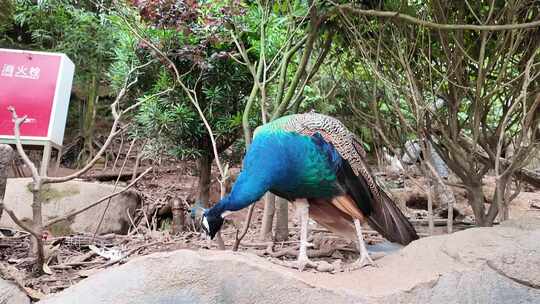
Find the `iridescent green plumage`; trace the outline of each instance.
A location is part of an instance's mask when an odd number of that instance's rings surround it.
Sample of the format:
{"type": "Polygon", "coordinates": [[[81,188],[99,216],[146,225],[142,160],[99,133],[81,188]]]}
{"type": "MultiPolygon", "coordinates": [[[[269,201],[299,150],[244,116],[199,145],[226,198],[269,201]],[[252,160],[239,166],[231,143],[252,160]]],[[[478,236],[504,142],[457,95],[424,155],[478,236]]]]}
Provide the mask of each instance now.
{"type": "MultiPolygon", "coordinates": [[[[242,171],[234,185],[231,193],[205,214],[210,218],[218,216],[227,210],[237,211],[260,199],[265,192],[270,191],[291,201],[298,199],[306,199],[312,204],[317,205],[318,211],[326,209],[334,216],[342,217],[351,223],[352,219],[365,219],[378,231],[390,240],[405,244],[417,238],[414,229],[385,192],[378,186],[363,159],[364,152],[354,134],[349,131],[337,119],[314,113],[285,116],[255,129],[253,141],[245,156],[242,171]]],[[[324,220],[325,224],[336,222],[324,220]]]]}
{"type": "MultiPolygon", "coordinates": [[[[268,190],[287,198],[293,199],[299,197],[330,197],[336,194],[338,190],[335,186],[336,176],[335,163],[329,162],[328,157],[323,148],[317,145],[311,137],[292,132],[280,130],[278,123],[283,122],[282,118],[271,124],[266,125],[262,128],[258,129],[250,150],[245,159],[244,166],[247,176],[252,176],[258,173],[252,171],[261,171],[264,167],[264,174],[271,179],[268,190]],[[264,153],[265,157],[259,157],[264,154],[257,152],[265,150],[272,153],[264,153]]],[[[339,157],[334,161],[339,162],[339,157]]]]}

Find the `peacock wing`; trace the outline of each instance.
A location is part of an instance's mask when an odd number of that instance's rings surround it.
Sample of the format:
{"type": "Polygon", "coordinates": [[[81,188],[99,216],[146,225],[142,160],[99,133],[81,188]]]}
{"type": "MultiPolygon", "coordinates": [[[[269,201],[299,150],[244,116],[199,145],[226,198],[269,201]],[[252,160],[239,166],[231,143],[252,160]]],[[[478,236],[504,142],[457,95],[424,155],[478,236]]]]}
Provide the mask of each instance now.
{"type": "Polygon", "coordinates": [[[405,216],[382,187],[377,184],[373,174],[365,162],[366,153],[359,139],[338,120],[329,116],[316,113],[301,114],[286,116],[275,121],[274,127],[310,136],[319,133],[327,143],[331,143],[345,161],[338,174],[339,185],[343,188],[343,192],[352,197],[357,206],[367,218],[371,226],[389,240],[403,244],[407,244],[418,237],[415,230],[405,216]]]}

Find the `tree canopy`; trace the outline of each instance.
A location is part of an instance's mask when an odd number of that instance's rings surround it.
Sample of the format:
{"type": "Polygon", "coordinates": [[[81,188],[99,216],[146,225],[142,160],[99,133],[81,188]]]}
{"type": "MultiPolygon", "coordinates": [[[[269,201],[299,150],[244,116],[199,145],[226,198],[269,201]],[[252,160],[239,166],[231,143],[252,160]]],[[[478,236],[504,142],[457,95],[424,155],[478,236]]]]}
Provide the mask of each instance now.
{"type": "Polygon", "coordinates": [[[4,47],[66,52],[77,65],[76,95],[81,101],[81,111],[72,111],[71,119],[78,120],[85,147],[91,154],[93,125],[100,99],[121,89],[127,76],[133,74],[132,102],[145,100],[132,119],[131,136],[145,142],[146,157],[158,158],[164,155],[199,160],[199,171],[208,176],[213,158],[237,143],[236,155],[249,143],[253,127],[286,114],[313,110],[338,117],[360,136],[373,156],[380,155],[384,146],[398,155],[407,140],[415,139],[432,143],[468,193],[477,221],[483,225],[490,225],[500,211],[504,213],[515,192],[509,185],[537,148],[539,143],[540,5],[534,1],[301,1],[258,1],[134,0],[127,3],[59,0],[1,0],[0,45],[4,47]],[[493,204],[486,210],[482,180],[489,172],[497,176],[498,182],[493,204]],[[515,147],[513,156],[503,154],[509,144],[515,147]]]}

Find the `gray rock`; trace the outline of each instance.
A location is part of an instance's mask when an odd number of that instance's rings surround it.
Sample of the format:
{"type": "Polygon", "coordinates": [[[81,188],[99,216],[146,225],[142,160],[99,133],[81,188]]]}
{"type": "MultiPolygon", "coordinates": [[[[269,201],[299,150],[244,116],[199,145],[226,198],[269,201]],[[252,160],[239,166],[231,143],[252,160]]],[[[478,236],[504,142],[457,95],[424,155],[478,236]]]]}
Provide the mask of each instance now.
{"type": "Polygon", "coordinates": [[[45,300],[43,304],[76,303],[227,303],[317,303],[321,304],[362,303],[392,304],[397,303],[540,303],[540,219],[524,219],[506,222],[494,228],[474,228],[447,235],[429,237],[418,240],[400,250],[386,250],[387,255],[377,261],[378,267],[366,267],[357,271],[332,274],[316,272],[300,272],[272,264],[262,258],[246,253],[235,253],[228,251],[181,251],[155,254],[135,259],[124,265],[98,273],[70,288],[45,300]]]}
{"type": "Polygon", "coordinates": [[[494,260],[487,263],[490,268],[514,282],[540,290],[540,252],[534,251],[527,251],[519,255],[508,255],[494,260]]]}
{"type": "Polygon", "coordinates": [[[475,271],[455,272],[445,274],[435,281],[429,284],[422,284],[410,291],[398,293],[380,300],[381,303],[445,303],[449,304],[486,303],[494,304],[501,303],[540,303],[540,291],[535,289],[527,288],[520,284],[507,279],[487,267],[484,267],[475,271]]]}
{"type": "Polygon", "coordinates": [[[41,304],[88,303],[142,304],[155,303],[163,304],[232,303],[355,303],[364,303],[360,298],[343,293],[322,288],[314,288],[276,266],[249,254],[226,252],[217,252],[180,250],[175,252],[159,253],[135,259],[115,269],[110,269],[97,274],[53,297],[40,301],[41,304]]]}
{"type": "Polygon", "coordinates": [[[540,230],[540,218],[534,217],[522,217],[515,219],[511,219],[501,223],[499,227],[511,227],[529,231],[540,230]]]}
{"type": "Polygon", "coordinates": [[[16,286],[12,283],[4,280],[0,278],[0,304],[29,304],[30,300],[27,295],[16,286]]]}
{"type": "MultiPolygon", "coordinates": [[[[115,189],[112,185],[74,180],[63,183],[46,185],[45,195],[51,199],[43,205],[43,212],[44,222],[81,208],[109,194],[122,189],[120,186],[115,189]]],[[[126,233],[130,222],[127,215],[128,209],[132,216],[140,202],[140,196],[134,191],[129,190],[114,197],[111,201],[101,225],[99,233],[126,233]]],[[[7,180],[7,184],[4,202],[7,207],[14,211],[23,222],[28,222],[32,217],[32,211],[31,207],[32,197],[29,186],[32,180],[28,178],[11,178],[7,180]]],[[[50,232],[54,235],[63,235],[75,232],[85,232],[94,233],[107,204],[105,202],[76,216],[68,221],[59,222],[51,227],[50,232]]],[[[20,228],[7,216],[3,216],[0,220],[0,226],[15,228],[20,228]]]]}
{"type": "MultiPolygon", "coordinates": [[[[410,140],[405,143],[405,147],[406,151],[402,156],[402,160],[405,164],[412,165],[418,162],[423,161],[422,150],[420,145],[417,140],[410,140]]],[[[428,147],[431,151],[432,161],[436,171],[443,178],[447,178],[449,175],[449,170],[447,166],[444,161],[434,148],[430,142],[428,147]]]]}
{"type": "Polygon", "coordinates": [[[320,261],[319,263],[318,261],[317,268],[316,266],[317,271],[322,272],[330,272],[334,270],[334,266],[331,264],[325,261],[320,261]]]}
{"type": "MultiPolygon", "coordinates": [[[[523,218],[506,222],[498,227],[490,228],[475,228],[449,235],[443,236],[444,242],[440,243],[438,250],[451,257],[459,268],[454,271],[439,271],[439,276],[424,282],[418,281],[413,288],[384,297],[377,298],[375,302],[382,303],[511,303],[540,303],[540,241],[540,219],[530,218],[523,218]]],[[[422,262],[422,254],[418,252],[418,263],[422,262]]],[[[420,241],[428,245],[429,238],[420,241]]],[[[428,265],[434,269],[437,265],[428,265]]]]}

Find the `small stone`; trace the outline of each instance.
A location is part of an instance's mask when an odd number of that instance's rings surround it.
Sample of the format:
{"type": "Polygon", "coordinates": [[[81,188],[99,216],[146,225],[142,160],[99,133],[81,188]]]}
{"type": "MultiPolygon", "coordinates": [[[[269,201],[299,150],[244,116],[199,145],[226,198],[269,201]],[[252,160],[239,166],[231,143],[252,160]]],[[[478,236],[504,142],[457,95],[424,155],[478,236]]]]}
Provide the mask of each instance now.
{"type": "Polygon", "coordinates": [[[335,269],[334,268],[331,264],[325,261],[319,261],[317,265],[317,271],[322,272],[330,272],[335,269]]]}
{"type": "Polygon", "coordinates": [[[341,272],[342,270],[342,260],[340,259],[338,259],[333,262],[332,263],[333,268],[333,272],[341,272]]]}
{"type": "Polygon", "coordinates": [[[84,278],[86,278],[100,271],[99,269],[93,268],[95,269],[90,269],[82,270],[77,273],[79,277],[84,278]]]}

